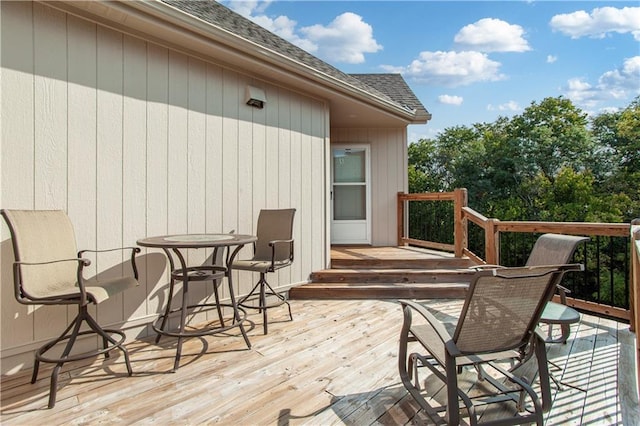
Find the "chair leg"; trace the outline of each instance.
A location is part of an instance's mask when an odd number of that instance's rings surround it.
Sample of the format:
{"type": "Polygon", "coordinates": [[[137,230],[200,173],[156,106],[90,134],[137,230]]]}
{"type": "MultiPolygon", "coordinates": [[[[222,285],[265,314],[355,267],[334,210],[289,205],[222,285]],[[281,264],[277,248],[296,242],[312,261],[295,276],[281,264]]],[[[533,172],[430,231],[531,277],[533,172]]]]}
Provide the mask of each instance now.
{"type": "Polygon", "coordinates": [[[268,332],[268,325],[267,312],[266,301],[265,286],[266,282],[264,278],[264,274],[261,274],[260,283],[260,306],[262,307],[263,319],[263,333],[265,336],[268,332]]]}
{"type": "MultiPolygon", "coordinates": [[[[61,355],[60,360],[63,360],[67,358],[73,346],[78,335],[83,318],[82,317],[82,306],[80,311],[72,323],[73,327],[73,331],[69,336],[68,341],[61,355]]],[[[56,401],[57,391],[58,375],[61,368],[65,361],[57,362],[52,372],[50,383],[50,391],[49,395],[48,408],[54,408],[56,401]]],[[[57,341],[61,341],[60,337],[57,341]]],[[[83,307],[86,311],[86,306],[83,307]]],[[[68,332],[69,327],[67,329],[68,332]]]]}
{"type": "MultiPolygon", "coordinates": [[[[447,390],[447,410],[446,414],[448,425],[459,425],[459,410],[458,395],[457,372],[457,368],[455,362],[452,358],[447,355],[445,368],[447,380],[446,386],[447,390]]],[[[475,419],[474,413],[470,412],[470,417],[473,416],[471,422],[475,419]]]]}
{"type": "Polygon", "coordinates": [[[254,286],[250,292],[239,300],[238,305],[247,308],[256,309],[263,314],[263,332],[266,336],[268,332],[268,326],[267,309],[285,304],[287,304],[290,320],[293,320],[291,309],[291,307],[285,296],[277,292],[270,286],[265,277],[265,273],[260,273],[260,279],[254,286]],[[252,296],[256,294],[258,291],[258,305],[247,305],[245,302],[252,296]],[[281,302],[273,305],[267,305],[267,296],[276,296],[281,302]]]}
{"type": "MultiPolygon", "coordinates": [[[[50,341],[38,350],[38,354],[43,354],[50,349],[66,338],[69,332],[75,325],[78,318],[77,315],[73,322],[72,321],[58,338],[50,341]]],[[[33,370],[31,382],[33,384],[36,382],[38,374],[40,360],[38,355],[36,355],[33,370]]]]}
{"type": "Polygon", "coordinates": [[[293,320],[290,304],[289,303],[285,296],[284,296],[280,293],[276,292],[269,284],[265,279],[264,281],[264,285],[270,290],[267,294],[275,296],[280,299],[283,303],[287,305],[288,309],[289,316],[291,321],[293,320]]]}
{"type": "Polygon", "coordinates": [[[107,357],[110,350],[118,348],[123,352],[128,375],[132,376],[132,370],[127,350],[122,346],[125,339],[124,333],[114,330],[105,330],[101,328],[93,318],[89,315],[87,305],[79,306],[79,311],[77,315],[74,319],[60,336],[44,345],[35,354],[34,370],[32,376],[32,383],[36,383],[40,362],[55,363],[50,379],[50,389],[48,407],[53,408],[56,402],[58,382],[58,375],[64,363],[93,357],[103,353],[107,357]],[[103,342],[103,348],[75,355],[70,355],[72,349],[79,335],[95,334],[101,337],[103,342]],[[49,358],[45,356],[46,352],[65,340],[67,340],[65,347],[61,355],[55,358],[49,358]],[[110,336],[109,333],[115,333],[121,335],[121,340],[119,341],[110,336]],[[80,331],[83,322],[86,322],[90,329],[85,331],[80,331]]]}
{"type": "MultiPolygon", "coordinates": [[[[126,348],[111,336],[108,334],[108,330],[103,329],[95,320],[95,319],[88,314],[88,312],[85,312],[85,320],[92,330],[94,330],[98,335],[102,336],[104,344],[104,349],[106,350],[108,347],[107,341],[112,344],[112,349],[117,349],[121,350],[124,356],[125,362],[129,376],[133,375],[128,352],[126,348]]],[[[105,358],[109,358],[109,351],[106,351],[105,354],[105,358]]]]}

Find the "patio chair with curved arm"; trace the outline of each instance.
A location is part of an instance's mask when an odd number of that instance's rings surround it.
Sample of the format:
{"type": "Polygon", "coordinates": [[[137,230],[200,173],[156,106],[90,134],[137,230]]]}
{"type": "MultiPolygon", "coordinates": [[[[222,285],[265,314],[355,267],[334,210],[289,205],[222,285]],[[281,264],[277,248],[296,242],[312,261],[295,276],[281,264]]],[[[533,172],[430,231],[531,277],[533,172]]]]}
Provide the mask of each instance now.
{"type": "Polygon", "coordinates": [[[479,405],[500,402],[513,401],[518,409],[512,416],[487,422],[482,424],[518,424],[534,422],[542,426],[543,414],[551,406],[549,377],[543,337],[536,332],[536,326],[545,305],[553,295],[556,286],[566,271],[579,270],[581,265],[552,266],[516,268],[496,268],[477,271],[472,280],[458,321],[452,333],[436,317],[421,305],[413,301],[401,300],[404,317],[399,346],[399,374],[404,385],[422,409],[433,417],[436,423],[459,424],[460,417],[459,404],[460,399],[467,410],[471,424],[479,424],[476,409],[479,405]],[[445,405],[441,407],[433,407],[426,399],[418,377],[418,370],[422,367],[428,367],[435,377],[441,380],[447,388],[445,405]],[[493,386],[498,392],[472,396],[458,386],[457,373],[465,366],[473,366],[479,373],[479,377],[493,386]],[[530,384],[531,378],[519,377],[514,373],[518,364],[536,356],[541,389],[542,403],[530,384]],[[487,372],[487,367],[506,378],[512,384],[509,389],[487,372]],[[524,410],[522,392],[527,394],[533,407],[530,412],[524,410]],[[500,361],[518,361],[515,367],[506,369],[500,361]],[[440,414],[446,409],[446,417],[440,414]],[[410,346],[415,349],[410,353],[410,346]]]}
{"type": "Polygon", "coordinates": [[[238,304],[244,308],[257,309],[263,313],[263,331],[266,336],[268,329],[267,310],[285,304],[287,305],[290,319],[292,320],[291,307],[284,294],[274,290],[266,279],[266,274],[271,273],[291,265],[294,257],[293,222],[296,209],[262,209],[259,214],[257,226],[257,240],[254,244],[254,253],[251,259],[233,261],[232,267],[236,270],[254,271],[260,273],[260,278],[251,291],[239,300],[238,304]]]}
{"type": "MultiPolygon", "coordinates": [[[[539,236],[527,259],[525,266],[537,266],[561,264],[567,264],[571,261],[578,246],[581,242],[589,241],[589,237],[549,233],[539,236]]],[[[558,283],[557,287],[560,303],[551,301],[546,305],[541,317],[541,323],[548,325],[548,335],[546,339],[547,343],[566,343],[570,333],[570,324],[579,322],[580,318],[579,313],[574,309],[568,306],[566,296],[571,291],[558,283]],[[553,325],[560,325],[561,333],[559,337],[553,337],[553,325]]],[[[475,269],[489,269],[501,266],[495,265],[476,265],[475,269]]]]}
{"type": "Polygon", "coordinates": [[[63,364],[67,362],[90,358],[103,353],[108,359],[110,350],[119,349],[123,353],[128,375],[132,374],[128,353],[124,346],[125,334],[118,330],[103,329],[88,312],[88,305],[101,303],[116,294],[138,285],[135,256],[141,249],[132,247],[112,250],[130,250],[130,261],[134,275],[101,280],[96,279],[84,280],[83,270],[91,261],[82,257],[85,252],[102,252],[111,250],[89,250],[77,251],[74,231],[70,220],[65,212],[58,210],[1,210],[0,212],[7,224],[11,235],[15,260],[13,267],[15,297],[19,303],[30,305],[78,305],[78,314],[61,335],[45,344],[36,351],[31,384],[36,382],[40,362],[55,363],[51,376],[48,407],[53,408],[56,401],[58,374],[63,364]],[[102,346],[91,351],[78,354],[70,353],[79,335],[97,335],[102,341],[102,346]],[[51,349],[65,341],[64,348],[60,356],[47,354],[51,349]],[[87,325],[87,329],[80,331],[83,323],[87,325]]]}
{"type": "MultiPolygon", "coordinates": [[[[565,264],[570,262],[579,244],[586,241],[590,241],[588,237],[548,233],[542,235],[537,239],[531,252],[530,253],[525,266],[537,266],[555,264],[565,264]]],[[[567,302],[566,295],[571,291],[558,283],[557,290],[560,299],[560,303],[551,301],[546,305],[541,318],[541,323],[548,324],[548,333],[547,342],[552,343],[566,343],[570,333],[570,324],[578,322],[580,318],[579,313],[574,309],[567,306],[567,302]],[[561,335],[555,339],[553,336],[553,326],[556,324],[560,325],[561,335]]]]}

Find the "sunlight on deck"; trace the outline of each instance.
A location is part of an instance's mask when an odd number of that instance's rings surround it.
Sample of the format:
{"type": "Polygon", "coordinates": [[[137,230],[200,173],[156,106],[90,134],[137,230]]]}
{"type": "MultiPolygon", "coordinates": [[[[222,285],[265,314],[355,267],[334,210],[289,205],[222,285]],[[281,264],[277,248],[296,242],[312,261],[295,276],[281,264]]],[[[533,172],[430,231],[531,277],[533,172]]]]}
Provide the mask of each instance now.
{"type": "MultiPolygon", "coordinates": [[[[261,316],[257,313],[248,317],[255,322],[249,332],[253,348],[247,349],[241,336],[234,334],[188,339],[184,346],[183,363],[177,372],[171,373],[176,340],[164,339],[156,346],[151,338],[128,344],[135,376],[111,375],[125,372],[121,356],[63,366],[57,406],[47,410],[48,372],[42,371],[36,385],[29,384],[30,370],[11,377],[2,377],[2,413],[0,421],[3,425],[46,424],[151,423],[200,423],[281,425],[308,424],[312,425],[341,424],[348,425],[430,423],[401,385],[397,370],[398,340],[402,317],[399,305],[394,301],[356,300],[291,300],[294,321],[287,321],[286,308],[274,310],[269,335],[262,335],[261,316]]],[[[549,345],[549,358],[561,368],[551,370],[562,386],[554,395],[554,404],[545,424],[637,424],[637,405],[631,396],[636,390],[617,388],[630,385],[620,377],[635,377],[634,342],[626,324],[585,315],[580,323],[573,328],[568,344],[549,345]]],[[[461,306],[460,301],[425,301],[443,317],[455,319],[461,306]]]]}

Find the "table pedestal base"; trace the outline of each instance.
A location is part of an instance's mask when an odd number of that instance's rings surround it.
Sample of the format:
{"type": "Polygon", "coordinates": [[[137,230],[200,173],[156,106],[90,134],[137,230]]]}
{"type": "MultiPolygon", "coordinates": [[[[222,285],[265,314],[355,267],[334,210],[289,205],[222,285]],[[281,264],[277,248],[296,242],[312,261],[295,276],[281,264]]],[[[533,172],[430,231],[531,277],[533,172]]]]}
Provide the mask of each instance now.
{"type": "Polygon", "coordinates": [[[218,285],[227,274],[227,269],[220,266],[195,266],[172,270],[169,293],[165,313],[160,316],[161,324],[158,328],[155,324],[151,327],[157,332],[156,343],[159,343],[161,336],[177,337],[178,339],[173,371],[178,369],[181,357],[183,338],[196,337],[221,333],[236,327],[240,329],[248,348],[252,348],[243,325],[246,317],[246,311],[235,303],[221,303],[219,298],[218,285]],[[185,330],[188,311],[196,308],[215,308],[218,314],[219,326],[212,327],[196,330],[185,330]],[[194,281],[213,281],[215,303],[205,303],[188,305],[189,284],[194,281]],[[174,293],[175,283],[182,281],[182,307],[171,310],[171,306],[174,293]],[[180,322],[178,330],[172,331],[166,329],[170,314],[180,312],[180,322]],[[226,323],[222,312],[222,307],[230,307],[233,311],[233,316],[230,321],[226,323]]]}

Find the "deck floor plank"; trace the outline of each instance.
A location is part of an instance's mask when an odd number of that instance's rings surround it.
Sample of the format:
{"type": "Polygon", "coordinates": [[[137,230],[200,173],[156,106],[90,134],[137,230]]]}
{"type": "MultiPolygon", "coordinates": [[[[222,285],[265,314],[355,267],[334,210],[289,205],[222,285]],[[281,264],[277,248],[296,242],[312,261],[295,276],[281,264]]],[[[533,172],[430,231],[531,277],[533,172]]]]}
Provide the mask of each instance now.
{"type": "MultiPolygon", "coordinates": [[[[66,364],[63,368],[56,407],[46,409],[50,367],[44,367],[36,384],[29,384],[30,371],[1,378],[0,423],[4,425],[113,424],[199,424],[204,423],[274,425],[354,425],[431,424],[401,384],[397,370],[398,339],[402,316],[399,304],[393,300],[291,300],[294,321],[287,321],[286,308],[270,311],[269,335],[262,335],[261,314],[249,312],[251,349],[247,348],[241,335],[234,331],[221,335],[185,339],[180,369],[171,374],[175,352],[175,339],[163,338],[157,346],[151,338],[128,343],[134,373],[133,377],[126,377],[123,356],[114,354],[108,361],[101,358],[66,364]]],[[[568,387],[555,393],[555,404],[546,424],[620,424],[624,422],[623,412],[633,413],[638,407],[628,407],[617,397],[618,363],[625,358],[633,360],[634,344],[629,342],[627,325],[584,315],[580,324],[574,325],[568,345],[549,345],[549,357],[566,369],[556,373],[563,381],[586,388],[587,394],[568,387]],[[621,344],[618,336],[627,338],[621,344]]],[[[424,302],[444,320],[455,320],[461,307],[460,301],[433,300],[424,302]]],[[[421,374],[421,381],[432,393],[435,402],[443,403],[444,387],[426,374],[421,374]]],[[[473,372],[465,372],[460,379],[468,387],[473,386],[473,372]]]]}
{"type": "Polygon", "coordinates": [[[617,342],[618,322],[603,318],[598,318],[598,333],[596,337],[590,369],[588,391],[585,395],[585,405],[581,416],[583,424],[596,424],[603,421],[609,424],[620,424],[621,420],[618,416],[620,409],[617,388],[617,371],[610,370],[609,365],[612,361],[619,365],[619,347],[617,342]]]}
{"type": "Polygon", "coordinates": [[[597,318],[593,317],[585,318],[583,315],[583,320],[576,325],[571,325],[577,329],[574,339],[568,341],[565,348],[561,345],[555,344],[549,345],[550,360],[557,363],[561,368],[561,372],[550,366],[550,372],[559,380],[571,386],[564,385],[561,390],[556,389],[552,407],[546,418],[547,424],[579,425],[585,402],[585,394],[584,390],[588,389],[590,365],[592,359],[595,342],[598,331],[597,318]],[[562,352],[561,357],[553,356],[554,351],[562,352]],[[563,353],[565,349],[569,350],[568,355],[563,353]]]}

